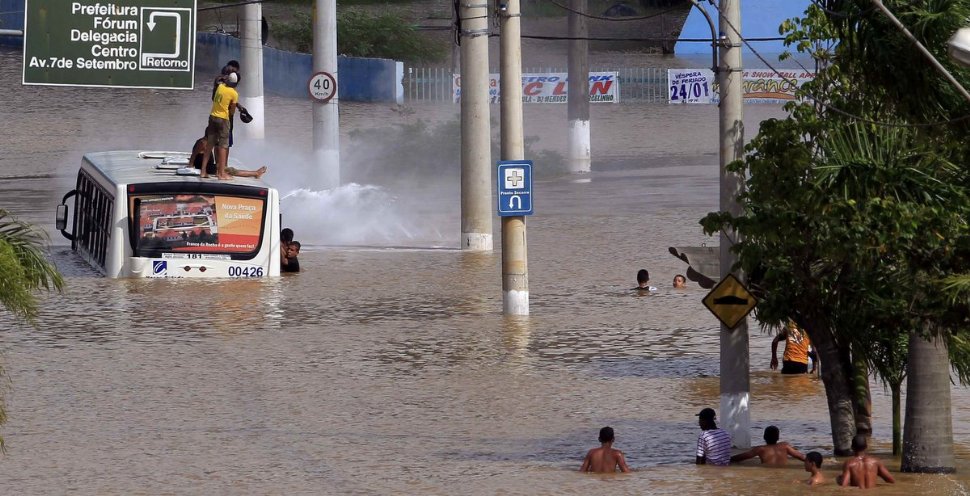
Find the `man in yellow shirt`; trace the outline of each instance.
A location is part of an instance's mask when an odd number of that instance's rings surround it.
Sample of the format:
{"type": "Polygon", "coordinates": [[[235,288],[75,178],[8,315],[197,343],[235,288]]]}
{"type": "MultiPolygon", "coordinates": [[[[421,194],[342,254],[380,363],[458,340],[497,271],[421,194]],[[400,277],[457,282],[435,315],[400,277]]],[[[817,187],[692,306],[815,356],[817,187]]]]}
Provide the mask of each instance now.
{"type": "MultiPolygon", "coordinates": [[[[809,372],[808,367],[811,343],[806,333],[797,327],[793,321],[789,320],[784,330],[775,337],[772,342],[772,356],[770,364],[770,368],[774,370],[778,368],[777,349],[779,341],[785,340],[785,347],[783,357],[782,374],[803,374],[809,372]]],[[[815,368],[814,361],[812,371],[814,374],[815,368]]]]}
{"type": "MultiPolygon", "coordinates": [[[[239,81],[239,73],[231,73],[226,76],[225,83],[219,84],[212,99],[212,105],[206,130],[206,158],[211,153],[215,153],[217,169],[216,174],[217,179],[226,180],[231,178],[226,169],[228,158],[230,134],[230,122],[236,110],[238,102],[238,93],[235,89],[239,81]]],[[[202,169],[200,177],[207,177],[206,170],[202,169]]]]}

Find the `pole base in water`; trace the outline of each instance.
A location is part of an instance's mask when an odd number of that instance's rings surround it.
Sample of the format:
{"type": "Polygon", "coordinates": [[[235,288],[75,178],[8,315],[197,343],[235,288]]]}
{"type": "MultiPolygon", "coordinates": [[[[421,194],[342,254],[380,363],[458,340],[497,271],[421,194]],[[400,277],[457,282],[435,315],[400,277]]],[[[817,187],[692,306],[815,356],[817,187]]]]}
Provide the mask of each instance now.
{"type": "Polygon", "coordinates": [[[505,315],[529,315],[529,291],[503,291],[503,310],[505,315]]]}
{"type": "Polygon", "coordinates": [[[749,449],[751,445],[750,424],[749,393],[745,392],[743,393],[724,393],[720,395],[720,411],[718,417],[720,427],[731,435],[733,448],[749,449]]]}
{"type": "Polygon", "coordinates": [[[569,123],[569,165],[571,173],[589,173],[591,170],[590,122],[587,120],[571,120],[569,123]]]}
{"type": "Polygon", "coordinates": [[[492,234],[480,233],[462,233],[460,249],[470,251],[493,251],[493,238],[492,234]]]}

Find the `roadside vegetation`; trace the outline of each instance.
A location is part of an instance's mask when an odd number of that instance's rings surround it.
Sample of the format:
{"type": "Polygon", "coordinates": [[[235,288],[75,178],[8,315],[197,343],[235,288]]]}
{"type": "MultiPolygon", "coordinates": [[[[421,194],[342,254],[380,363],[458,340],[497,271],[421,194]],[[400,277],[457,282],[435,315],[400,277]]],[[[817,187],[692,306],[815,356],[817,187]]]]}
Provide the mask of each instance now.
{"type": "MultiPolygon", "coordinates": [[[[337,41],[339,54],[357,57],[389,58],[414,64],[442,62],[450,52],[453,42],[450,30],[453,6],[449,0],[416,1],[412,0],[337,0],[337,41]]],[[[666,15],[672,26],[680,24],[691,7],[688,0],[589,0],[587,11],[592,17],[644,17],[641,21],[649,24],[625,23],[609,23],[615,28],[632,28],[616,32],[612,36],[647,36],[659,26],[647,27],[657,16],[666,15]]],[[[263,4],[263,14],[269,21],[269,38],[275,48],[309,53],[312,48],[312,12],[315,4],[314,0],[277,0],[263,4]]],[[[553,23],[544,27],[536,26],[540,33],[566,36],[561,20],[569,14],[568,0],[522,0],[521,7],[523,16],[530,18],[548,18],[553,23]]],[[[235,17],[236,7],[214,11],[212,22],[219,26],[235,17]]],[[[238,0],[219,0],[213,4],[235,5],[238,0]]],[[[654,35],[671,35],[657,31],[654,35]]]]}
{"type": "MultiPolygon", "coordinates": [[[[401,16],[392,13],[372,14],[357,10],[338,10],[337,19],[337,50],[339,54],[357,57],[385,58],[410,62],[434,62],[442,59],[446,53],[445,47],[419,32],[401,16]]],[[[287,49],[308,53],[312,51],[313,37],[312,15],[305,12],[294,12],[292,21],[282,23],[274,28],[274,34],[287,49]]]]}
{"type": "MultiPolygon", "coordinates": [[[[60,291],[63,286],[63,279],[54,266],[46,257],[44,251],[48,243],[48,238],[45,232],[26,223],[14,219],[7,211],[0,209],[0,306],[19,320],[35,326],[37,313],[36,291],[44,290],[49,291],[53,290],[60,291]]],[[[6,422],[5,405],[0,394],[0,425],[6,422]]],[[[3,438],[0,436],[0,451],[3,447],[3,438]]],[[[4,374],[0,368],[0,377],[4,374]]]]}
{"type": "MultiPolygon", "coordinates": [[[[851,439],[857,433],[872,435],[868,376],[875,373],[893,393],[894,451],[902,451],[901,470],[909,472],[954,471],[950,395],[950,372],[964,384],[970,381],[970,173],[969,105],[920,53],[868,0],[826,0],[810,5],[804,18],[787,21],[781,26],[791,46],[816,58],[821,67],[814,81],[802,87],[803,102],[788,104],[789,118],[765,121],[746,149],[746,157],[729,168],[746,178],[746,189],[738,198],[743,210],[738,216],[723,212],[711,213],[701,221],[709,235],[725,230],[738,236],[739,265],[760,302],[756,317],[765,326],[779,326],[790,317],[806,330],[819,353],[836,454],[849,454],[851,439]],[[905,422],[901,425],[901,386],[906,379],[905,422]]],[[[886,2],[885,3],[965,86],[970,85],[970,72],[951,63],[945,51],[947,38],[970,17],[970,2],[886,2]]]]}

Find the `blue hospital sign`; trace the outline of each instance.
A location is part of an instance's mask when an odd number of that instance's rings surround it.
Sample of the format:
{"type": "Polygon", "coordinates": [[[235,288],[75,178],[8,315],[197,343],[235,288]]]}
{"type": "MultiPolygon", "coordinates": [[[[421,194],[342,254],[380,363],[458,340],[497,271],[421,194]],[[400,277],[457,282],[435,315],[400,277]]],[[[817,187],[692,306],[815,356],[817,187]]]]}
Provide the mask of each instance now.
{"type": "Polygon", "coordinates": [[[498,172],[497,176],[498,188],[498,216],[523,216],[533,214],[532,191],[532,161],[522,160],[520,161],[502,161],[498,163],[498,172]]]}

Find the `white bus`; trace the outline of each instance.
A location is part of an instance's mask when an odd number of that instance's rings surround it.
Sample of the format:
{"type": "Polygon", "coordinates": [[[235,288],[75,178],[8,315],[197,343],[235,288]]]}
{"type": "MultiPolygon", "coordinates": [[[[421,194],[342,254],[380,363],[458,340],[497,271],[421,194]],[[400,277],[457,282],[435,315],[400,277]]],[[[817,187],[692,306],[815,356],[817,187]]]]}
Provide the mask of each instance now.
{"type": "Polygon", "coordinates": [[[194,169],[187,169],[188,154],[177,152],[110,151],[84,155],[75,188],[66,194],[57,209],[56,227],[72,244],[72,248],[97,270],[107,277],[185,278],[210,277],[252,278],[280,276],[280,215],[278,191],[258,179],[237,177],[225,181],[200,178],[194,169]],[[67,231],[69,215],[68,200],[74,197],[72,228],[67,231]]]}

